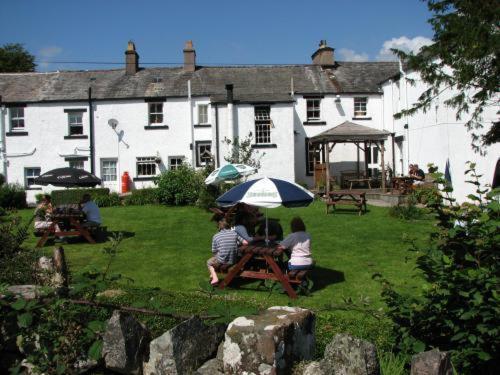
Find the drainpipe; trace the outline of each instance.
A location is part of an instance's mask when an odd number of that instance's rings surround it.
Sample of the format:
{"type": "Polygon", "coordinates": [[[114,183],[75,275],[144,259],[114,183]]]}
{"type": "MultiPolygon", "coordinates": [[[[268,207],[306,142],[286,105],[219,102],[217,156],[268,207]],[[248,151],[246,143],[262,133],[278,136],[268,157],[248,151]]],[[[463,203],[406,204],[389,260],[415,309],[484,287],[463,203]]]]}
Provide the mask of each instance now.
{"type": "Polygon", "coordinates": [[[2,162],[2,173],[5,178],[5,182],[8,182],[7,177],[7,161],[6,148],[5,125],[5,117],[6,109],[2,102],[2,98],[0,95],[0,152],[0,158],[2,162]]]}
{"type": "Polygon", "coordinates": [[[92,97],[92,90],[90,86],[88,89],[88,96],[89,118],[89,138],[90,143],[89,147],[90,153],[91,169],[91,173],[95,175],[95,161],[94,128],[94,118],[93,114],[92,97]]]}
{"type": "Polygon", "coordinates": [[[226,90],[227,102],[227,109],[228,115],[227,113],[228,133],[228,137],[233,143],[235,138],[234,124],[233,93],[233,84],[226,84],[225,86],[226,90]]]}
{"type": "Polygon", "coordinates": [[[220,152],[219,133],[219,117],[218,106],[219,105],[215,104],[215,118],[216,146],[216,167],[217,169],[220,165],[220,152]]]}
{"type": "MultiPolygon", "coordinates": [[[[406,130],[407,156],[406,154],[407,162],[406,170],[408,169],[410,162],[410,147],[409,132],[409,128],[408,117],[409,116],[405,115],[405,123],[404,127],[406,130]]],[[[405,88],[405,110],[409,109],[408,108],[408,93],[407,86],[406,75],[403,69],[402,61],[403,60],[399,59],[399,69],[401,74],[401,78],[404,82],[405,88]]]]}
{"type": "Polygon", "coordinates": [[[192,101],[191,86],[191,80],[188,80],[187,84],[188,86],[188,93],[189,115],[189,121],[191,132],[192,158],[192,166],[195,167],[196,165],[196,151],[194,135],[193,113],[192,101]]]}

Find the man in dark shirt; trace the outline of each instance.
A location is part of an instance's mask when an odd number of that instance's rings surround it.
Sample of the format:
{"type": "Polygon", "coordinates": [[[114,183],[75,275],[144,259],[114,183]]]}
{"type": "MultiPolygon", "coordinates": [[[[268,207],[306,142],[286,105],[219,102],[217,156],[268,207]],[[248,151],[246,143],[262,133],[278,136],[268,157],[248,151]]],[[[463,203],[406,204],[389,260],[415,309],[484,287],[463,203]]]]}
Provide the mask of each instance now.
{"type": "Polygon", "coordinates": [[[419,168],[418,164],[415,164],[414,163],[412,173],[411,171],[410,176],[413,180],[413,184],[416,185],[424,184],[425,174],[422,169],[419,168]]]}

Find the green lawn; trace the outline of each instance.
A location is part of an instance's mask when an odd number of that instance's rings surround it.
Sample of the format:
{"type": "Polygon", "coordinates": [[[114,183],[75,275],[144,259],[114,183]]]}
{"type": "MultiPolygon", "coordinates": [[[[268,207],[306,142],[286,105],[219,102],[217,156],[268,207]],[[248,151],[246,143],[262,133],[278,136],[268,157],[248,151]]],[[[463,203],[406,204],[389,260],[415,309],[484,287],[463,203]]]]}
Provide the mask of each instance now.
{"type": "MultiPolygon", "coordinates": [[[[416,294],[420,281],[414,276],[415,254],[407,251],[408,245],[401,240],[404,234],[410,234],[424,241],[432,227],[430,220],[404,221],[390,217],[386,208],[369,206],[369,212],[360,217],[351,210],[326,216],[322,202],[316,202],[307,208],[289,209],[281,207],[269,210],[269,216],[281,220],[285,233],[289,234],[289,223],[292,217],[298,215],[302,217],[312,237],[312,251],[318,267],[311,273],[315,287],[311,296],[303,296],[292,302],[285,295],[274,293],[270,296],[266,291],[256,289],[257,283],[243,284],[227,292],[242,297],[250,297],[265,305],[292,303],[317,309],[330,302],[340,302],[343,295],[355,298],[361,295],[370,297],[376,307],[380,306],[380,284],[372,279],[373,273],[379,273],[400,287],[416,294]]],[[[215,231],[215,223],[210,221],[211,214],[194,207],[136,206],[101,208],[104,223],[109,231],[125,233],[125,238],[120,247],[120,252],[111,269],[133,279],[135,287],[156,287],[169,291],[196,291],[200,281],[208,281],[208,275],[205,264],[210,255],[211,239],[215,231]]],[[[71,271],[75,273],[93,267],[103,267],[105,259],[101,252],[104,243],[92,245],[84,242],[64,244],[71,271]]],[[[23,210],[20,215],[26,220],[32,214],[32,210],[23,210]]],[[[31,237],[28,244],[34,245],[37,238],[31,237]]],[[[46,245],[44,249],[50,252],[51,246],[46,245]]]]}

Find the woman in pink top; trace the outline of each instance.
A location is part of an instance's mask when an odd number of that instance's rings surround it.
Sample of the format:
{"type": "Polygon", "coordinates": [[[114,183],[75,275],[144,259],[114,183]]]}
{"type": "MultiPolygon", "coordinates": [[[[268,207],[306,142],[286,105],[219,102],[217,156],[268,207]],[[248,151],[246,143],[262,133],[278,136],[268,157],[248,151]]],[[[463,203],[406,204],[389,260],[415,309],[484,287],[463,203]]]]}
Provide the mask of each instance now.
{"type": "Polygon", "coordinates": [[[291,229],[292,233],[285,238],[280,244],[279,247],[283,249],[287,249],[291,251],[288,267],[291,270],[301,270],[313,268],[313,261],[311,255],[311,237],[306,231],[305,225],[300,217],[294,217],[291,222],[291,229]]]}

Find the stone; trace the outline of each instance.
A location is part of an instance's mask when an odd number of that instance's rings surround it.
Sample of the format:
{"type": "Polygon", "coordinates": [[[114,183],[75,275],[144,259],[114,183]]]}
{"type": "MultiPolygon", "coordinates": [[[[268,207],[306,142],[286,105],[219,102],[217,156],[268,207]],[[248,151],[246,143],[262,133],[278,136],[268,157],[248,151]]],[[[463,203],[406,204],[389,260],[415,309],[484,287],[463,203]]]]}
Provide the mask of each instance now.
{"type": "Polygon", "coordinates": [[[326,374],[347,375],[378,375],[380,372],[376,349],[375,345],[371,343],[351,336],[346,334],[337,334],[327,346],[324,353],[324,357],[321,363],[321,367],[326,374]]]}
{"type": "Polygon", "coordinates": [[[267,374],[286,374],[290,372],[295,362],[312,359],[314,354],[315,340],[315,317],[312,311],[296,307],[277,307],[270,308],[258,315],[237,318],[230,323],[226,332],[223,350],[223,366],[225,374],[239,374],[243,372],[262,375],[267,374]]]}
{"type": "Polygon", "coordinates": [[[143,364],[143,373],[146,375],[169,374],[190,374],[197,370],[203,363],[215,355],[218,347],[223,338],[226,326],[222,324],[212,325],[206,325],[197,317],[193,317],[181,323],[154,340],[150,342],[149,356],[149,360],[143,364]]]}
{"type": "Polygon", "coordinates": [[[119,373],[128,374],[141,374],[143,361],[147,353],[147,349],[150,338],[150,334],[146,327],[138,321],[130,314],[115,310],[108,322],[103,338],[103,347],[102,352],[106,367],[111,370],[119,373]]]}
{"type": "Polygon", "coordinates": [[[79,360],[74,363],[75,372],[78,374],[83,374],[93,369],[98,366],[98,362],[95,360],[91,359],[87,359],[85,360],[79,360]]]}
{"type": "Polygon", "coordinates": [[[309,363],[305,366],[303,370],[302,375],[326,375],[321,366],[321,362],[314,361],[309,363]]]}
{"type": "Polygon", "coordinates": [[[220,361],[216,358],[209,360],[202,365],[194,374],[197,375],[223,375],[222,368],[223,366],[221,361],[220,361]]]}
{"type": "Polygon", "coordinates": [[[8,291],[19,297],[21,297],[27,300],[31,300],[39,298],[42,296],[42,287],[35,285],[12,285],[7,288],[8,291]]]}
{"type": "Polygon", "coordinates": [[[446,352],[441,352],[437,350],[433,350],[431,351],[423,352],[415,355],[412,357],[411,366],[411,375],[452,375],[453,373],[452,367],[449,354],[446,352]]]}

